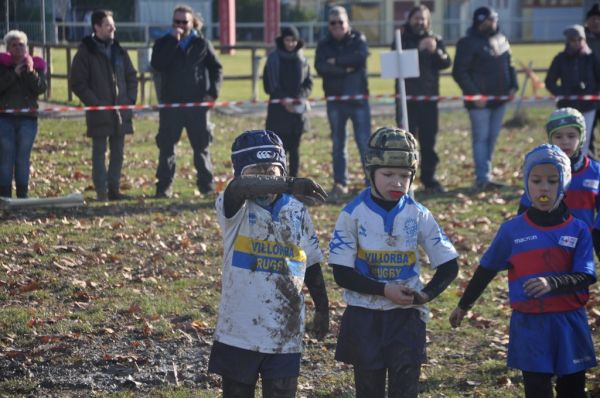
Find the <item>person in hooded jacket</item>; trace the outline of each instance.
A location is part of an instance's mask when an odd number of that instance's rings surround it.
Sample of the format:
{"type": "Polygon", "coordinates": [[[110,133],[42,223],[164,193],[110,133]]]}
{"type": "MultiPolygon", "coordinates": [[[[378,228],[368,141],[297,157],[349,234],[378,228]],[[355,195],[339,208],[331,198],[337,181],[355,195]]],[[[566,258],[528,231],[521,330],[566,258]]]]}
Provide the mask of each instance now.
{"type": "MultiPolygon", "coordinates": [[[[441,37],[432,33],[431,28],[431,11],[424,5],[419,5],[412,8],[408,14],[407,23],[403,26],[402,39],[402,49],[418,49],[420,77],[405,80],[407,95],[418,96],[439,96],[439,84],[440,70],[450,67],[452,62],[441,37]]],[[[445,188],[434,176],[439,159],[435,151],[436,136],[438,131],[438,112],[437,99],[430,100],[407,100],[407,108],[409,129],[419,141],[421,160],[421,167],[420,178],[425,190],[432,193],[444,192],[445,188]]],[[[399,99],[396,97],[396,126],[401,127],[402,114],[399,99]]],[[[395,40],[391,49],[396,49],[395,40]]]]}
{"type": "MultiPolygon", "coordinates": [[[[506,37],[498,29],[498,14],[492,9],[488,7],[479,7],[474,11],[472,25],[468,30],[466,35],[457,42],[455,59],[452,74],[454,79],[460,87],[464,96],[512,96],[517,91],[518,87],[516,72],[512,62],[510,45],[506,37]]],[[[465,100],[465,106],[469,113],[472,132],[472,149],[475,167],[475,188],[483,191],[501,188],[503,184],[491,180],[492,160],[494,148],[502,126],[503,117],[506,109],[507,98],[465,100]]]]}
{"type": "Polygon", "coordinates": [[[307,99],[310,94],[313,83],[310,73],[310,67],[307,60],[302,51],[304,43],[295,27],[291,26],[281,28],[281,35],[275,39],[276,47],[269,55],[264,69],[263,78],[264,91],[270,95],[270,100],[289,98],[295,98],[294,102],[269,103],[267,112],[266,129],[274,132],[281,138],[285,150],[289,157],[289,175],[293,177],[298,176],[299,164],[299,151],[301,136],[308,129],[308,120],[306,116],[309,106],[307,99]]]}
{"type": "MultiPolygon", "coordinates": [[[[127,53],[114,38],[116,30],[112,12],[108,10],[95,10],[92,15],[93,35],[84,37],[72,62],[70,82],[73,91],[86,106],[111,105],[134,105],[137,98],[137,74],[127,53]]],[[[124,157],[125,134],[133,134],[132,110],[106,110],[104,111],[86,111],[87,135],[92,138],[92,176],[98,201],[128,199],[120,191],[120,180],[124,157]],[[107,140],[110,150],[108,170],[106,164],[107,140]]]]}
{"type": "MultiPolygon", "coordinates": [[[[587,95],[596,95],[600,90],[600,61],[592,52],[587,44],[584,28],[580,25],[570,25],[563,32],[565,39],[565,49],[554,57],[546,75],[545,83],[546,87],[551,94],[556,96],[587,95]]],[[[576,99],[562,99],[557,102],[557,108],[570,107],[576,109],[581,112],[585,120],[586,130],[585,139],[581,150],[584,157],[589,149],[589,145],[593,123],[598,105],[596,101],[592,101],[576,99]]]]}

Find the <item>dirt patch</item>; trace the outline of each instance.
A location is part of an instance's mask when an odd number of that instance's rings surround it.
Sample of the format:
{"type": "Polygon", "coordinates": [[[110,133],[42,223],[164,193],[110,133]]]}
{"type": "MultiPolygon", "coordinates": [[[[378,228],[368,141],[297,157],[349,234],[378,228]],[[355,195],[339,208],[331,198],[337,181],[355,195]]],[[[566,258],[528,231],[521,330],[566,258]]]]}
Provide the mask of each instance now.
{"type": "Polygon", "coordinates": [[[160,386],[182,386],[197,389],[217,390],[220,386],[219,377],[207,373],[207,368],[212,338],[212,330],[208,329],[201,332],[193,333],[182,332],[180,338],[165,340],[149,339],[139,339],[134,336],[129,336],[88,338],[53,344],[45,344],[29,351],[4,351],[0,357],[0,383],[10,380],[23,382],[13,393],[24,393],[48,397],[87,396],[93,392],[108,393],[130,389],[139,392],[150,391],[160,386]]]}

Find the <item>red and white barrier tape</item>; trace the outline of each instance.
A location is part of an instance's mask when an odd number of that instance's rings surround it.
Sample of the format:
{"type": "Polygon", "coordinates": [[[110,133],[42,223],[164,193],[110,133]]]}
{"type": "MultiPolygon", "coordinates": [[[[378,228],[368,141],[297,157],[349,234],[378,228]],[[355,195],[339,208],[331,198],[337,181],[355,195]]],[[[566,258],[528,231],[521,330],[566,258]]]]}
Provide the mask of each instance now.
{"type": "MultiPolygon", "coordinates": [[[[115,105],[87,106],[73,107],[69,106],[49,107],[39,109],[33,108],[20,108],[0,109],[0,114],[43,113],[60,113],[90,111],[123,110],[152,110],[176,108],[184,108],[207,107],[211,108],[220,107],[225,107],[239,105],[255,105],[263,103],[298,103],[299,100],[291,98],[285,98],[261,101],[212,101],[181,103],[158,104],[142,105],[115,105]]],[[[477,95],[455,96],[416,96],[410,95],[405,98],[412,101],[452,101],[461,100],[465,101],[494,100],[511,101],[517,97],[507,96],[491,96],[477,95]]],[[[313,103],[325,101],[343,101],[373,99],[394,98],[394,95],[386,94],[379,95],[354,95],[332,96],[317,98],[312,98],[307,101],[313,103]]],[[[526,96],[521,99],[525,101],[557,100],[574,100],[595,101],[600,100],[600,95],[573,95],[571,96],[526,96]]]]}

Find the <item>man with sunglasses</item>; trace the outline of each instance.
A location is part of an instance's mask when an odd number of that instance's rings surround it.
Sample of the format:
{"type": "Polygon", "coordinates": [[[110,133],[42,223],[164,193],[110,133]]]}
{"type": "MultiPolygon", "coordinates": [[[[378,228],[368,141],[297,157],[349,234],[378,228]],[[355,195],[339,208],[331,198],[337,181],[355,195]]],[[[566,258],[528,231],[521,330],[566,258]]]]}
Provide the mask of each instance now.
{"type": "MultiPolygon", "coordinates": [[[[222,77],[222,67],[210,42],[201,35],[201,20],[195,16],[193,10],[188,6],[177,6],[173,13],[173,23],[171,32],[155,42],[152,53],[151,65],[161,76],[161,103],[180,103],[210,101],[215,101],[218,96],[222,77]]],[[[159,130],[155,140],[160,151],[157,171],[156,198],[164,198],[172,196],[172,185],[176,171],[175,147],[181,136],[183,128],[185,128],[194,153],[194,164],[197,171],[197,188],[201,194],[210,194],[214,192],[212,164],[208,149],[212,139],[212,128],[207,107],[196,107],[192,108],[181,108],[159,109],[159,130]]]]}
{"type": "MultiPolygon", "coordinates": [[[[323,82],[323,88],[326,96],[361,95],[368,95],[368,86],[366,66],[368,54],[368,46],[364,35],[350,27],[347,10],[339,5],[331,8],[328,14],[328,34],[318,44],[316,50],[315,67],[323,82]]],[[[346,126],[348,119],[352,120],[355,140],[357,144],[364,170],[365,160],[365,153],[370,135],[371,123],[370,108],[368,98],[339,101],[327,101],[327,113],[332,135],[333,144],[332,155],[333,159],[334,185],[330,195],[334,200],[348,193],[348,180],[346,146],[347,131],[346,126]]]]}

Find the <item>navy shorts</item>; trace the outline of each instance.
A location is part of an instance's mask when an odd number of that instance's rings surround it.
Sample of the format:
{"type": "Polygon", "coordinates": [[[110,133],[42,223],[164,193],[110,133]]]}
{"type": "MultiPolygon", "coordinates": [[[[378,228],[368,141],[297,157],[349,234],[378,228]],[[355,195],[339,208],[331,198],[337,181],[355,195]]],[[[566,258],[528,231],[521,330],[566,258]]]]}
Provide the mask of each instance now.
{"type": "Polygon", "coordinates": [[[416,364],[420,364],[426,361],[426,352],[425,348],[426,336],[425,322],[421,320],[419,311],[415,309],[396,309],[383,311],[354,306],[347,306],[342,318],[335,356],[336,360],[351,364],[362,370],[372,370],[416,364]]]}
{"type": "Polygon", "coordinates": [[[259,373],[263,380],[287,378],[299,376],[301,353],[290,353],[270,354],[247,350],[214,341],[210,355],[208,371],[235,380],[244,384],[253,385],[257,382],[259,373]]]}

